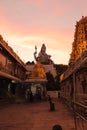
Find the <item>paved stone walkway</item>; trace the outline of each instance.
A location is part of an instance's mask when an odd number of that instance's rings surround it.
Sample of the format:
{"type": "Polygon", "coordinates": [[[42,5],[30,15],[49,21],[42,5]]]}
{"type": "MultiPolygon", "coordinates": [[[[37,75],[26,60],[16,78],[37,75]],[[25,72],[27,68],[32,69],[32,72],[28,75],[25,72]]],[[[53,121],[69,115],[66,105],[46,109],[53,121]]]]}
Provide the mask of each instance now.
{"type": "Polygon", "coordinates": [[[5,106],[0,108],[0,130],[52,130],[52,126],[55,124],[61,124],[63,128],[63,130],[75,130],[74,127],[74,119],[72,114],[69,110],[67,106],[62,103],[63,102],[58,101],[58,99],[56,99],[53,101],[55,105],[55,111],[50,111],[50,106],[48,101],[34,103],[22,104],[13,104],[5,106]]]}

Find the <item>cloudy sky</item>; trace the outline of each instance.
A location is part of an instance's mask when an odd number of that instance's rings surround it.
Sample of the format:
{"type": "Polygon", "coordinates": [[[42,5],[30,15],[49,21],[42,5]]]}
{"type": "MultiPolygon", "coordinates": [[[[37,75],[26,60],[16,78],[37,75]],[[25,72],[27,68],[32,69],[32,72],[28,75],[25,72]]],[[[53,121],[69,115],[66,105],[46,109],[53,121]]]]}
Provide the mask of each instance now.
{"type": "Polygon", "coordinates": [[[68,63],[70,56],[72,45],[72,43],[74,39],[74,34],[76,21],[80,20],[82,16],[86,16],[87,14],[87,0],[0,0],[0,33],[3,37],[6,42],[8,42],[8,45],[11,46],[24,62],[30,61],[34,61],[34,57],[33,54],[35,50],[35,44],[37,47],[38,54],[43,43],[45,43],[46,47],[46,53],[52,56],[51,59],[57,64],[68,64],[68,63]]]}

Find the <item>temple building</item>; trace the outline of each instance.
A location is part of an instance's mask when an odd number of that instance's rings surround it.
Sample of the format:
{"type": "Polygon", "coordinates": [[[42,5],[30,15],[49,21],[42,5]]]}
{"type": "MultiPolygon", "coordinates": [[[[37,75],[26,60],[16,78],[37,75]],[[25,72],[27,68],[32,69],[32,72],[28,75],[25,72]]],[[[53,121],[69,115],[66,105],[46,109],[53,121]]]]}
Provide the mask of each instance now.
{"type": "Polygon", "coordinates": [[[76,89],[77,93],[80,93],[77,95],[81,95],[75,100],[79,100],[79,103],[82,99],[80,98],[83,97],[87,95],[87,17],[83,17],[82,15],[82,19],[79,20],[79,22],[77,22],[75,30],[74,41],[72,44],[72,50],[68,66],[68,68],[62,75],[61,73],[60,80],[60,85],[62,89],[66,89],[64,90],[67,91],[68,94],[70,91],[74,91],[74,89],[76,89]],[[74,76],[75,79],[73,79],[73,74],[74,76]],[[72,81],[75,80],[77,81],[72,81]],[[63,87],[61,86],[64,85],[63,87]],[[75,87],[77,88],[73,88],[74,87],[75,87]]]}
{"type": "Polygon", "coordinates": [[[24,63],[13,50],[8,44],[8,43],[4,41],[3,37],[0,34],[0,99],[7,98],[12,98],[11,95],[14,95],[20,93],[17,91],[21,90],[20,87],[20,83],[24,81],[26,78],[26,71],[27,71],[26,67],[24,63]]]}
{"type": "Polygon", "coordinates": [[[34,55],[36,62],[37,63],[29,64],[25,64],[20,58],[13,50],[8,44],[8,43],[4,41],[3,37],[0,34],[0,99],[8,98],[11,99],[14,97],[14,99],[23,98],[23,99],[27,98],[28,100],[28,92],[32,93],[32,98],[33,96],[35,100],[39,98],[40,99],[44,99],[46,96],[47,91],[46,87],[47,81],[46,73],[48,73],[52,74],[55,79],[56,76],[56,71],[54,67],[53,61],[49,58],[52,57],[46,53],[46,48],[45,44],[42,44],[41,50],[37,57],[37,49],[35,46],[35,51],[34,55]]]}
{"type": "MultiPolygon", "coordinates": [[[[82,17],[82,19],[78,22],[77,22],[75,31],[74,40],[74,41],[72,45],[72,50],[69,62],[68,68],[60,77],[60,86],[61,90],[60,94],[61,99],[62,99],[71,107],[75,106],[74,107],[74,111],[79,120],[83,121],[85,125],[85,122],[85,121],[87,122],[87,17],[82,17]]],[[[87,126],[87,124],[86,125],[84,126],[87,126]]]]}
{"type": "Polygon", "coordinates": [[[35,47],[34,57],[36,61],[36,63],[34,64],[28,64],[27,62],[26,67],[27,71],[26,73],[27,79],[26,77],[25,84],[27,85],[27,89],[31,89],[36,100],[38,98],[36,97],[35,97],[38,92],[38,88],[39,89],[41,94],[41,98],[44,99],[46,97],[47,93],[47,85],[46,87],[47,83],[47,80],[46,73],[48,73],[52,74],[55,79],[56,75],[56,70],[55,70],[53,62],[50,58],[51,56],[46,53],[46,48],[45,44],[42,44],[41,50],[40,51],[37,57],[37,47],[35,47]]]}
{"type": "Polygon", "coordinates": [[[74,63],[80,56],[84,51],[85,50],[87,49],[87,17],[82,16],[82,17],[76,24],[75,32],[74,36],[74,40],[72,44],[72,50],[69,63],[70,64],[74,63]]]}

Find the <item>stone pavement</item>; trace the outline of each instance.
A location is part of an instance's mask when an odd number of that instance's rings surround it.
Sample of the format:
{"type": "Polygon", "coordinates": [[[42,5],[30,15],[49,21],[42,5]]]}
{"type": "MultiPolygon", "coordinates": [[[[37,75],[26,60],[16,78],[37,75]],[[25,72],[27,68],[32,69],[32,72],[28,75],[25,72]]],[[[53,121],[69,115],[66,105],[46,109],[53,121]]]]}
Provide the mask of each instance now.
{"type": "Polygon", "coordinates": [[[38,102],[33,103],[17,104],[6,105],[5,107],[1,107],[0,110],[0,130],[52,130],[52,126],[55,124],[61,124],[63,128],[63,130],[75,130],[74,127],[74,120],[72,112],[69,109],[69,108],[60,101],[57,99],[53,99],[53,101],[55,105],[55,111],[50,111],[50,106],[48,101],[38,102]]]}

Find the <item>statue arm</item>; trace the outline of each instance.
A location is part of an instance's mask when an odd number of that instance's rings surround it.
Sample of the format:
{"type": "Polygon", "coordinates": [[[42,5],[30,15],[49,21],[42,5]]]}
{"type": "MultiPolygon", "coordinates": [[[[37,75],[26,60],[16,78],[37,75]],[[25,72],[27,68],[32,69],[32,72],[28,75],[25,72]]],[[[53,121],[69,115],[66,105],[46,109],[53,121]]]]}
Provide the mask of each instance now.
{"type": "Polygon", "coordinates": [[[35,44],[35,48],[34,57],[37,62],[37,46],[35,44]]]}
{"type": "Polygon", "coordinates": [[[38,57],[37,59],[37,52],[34,52],[34,57],[37,62],[38,57]]]}

